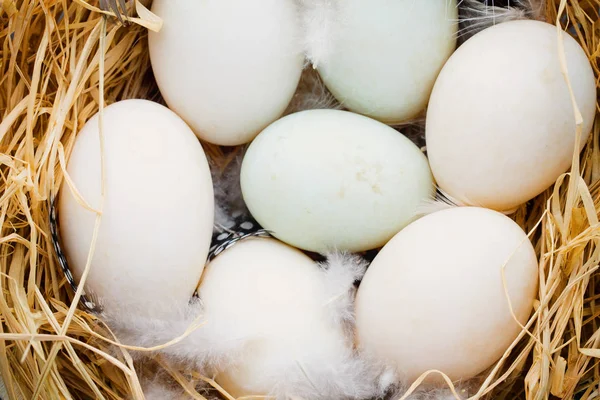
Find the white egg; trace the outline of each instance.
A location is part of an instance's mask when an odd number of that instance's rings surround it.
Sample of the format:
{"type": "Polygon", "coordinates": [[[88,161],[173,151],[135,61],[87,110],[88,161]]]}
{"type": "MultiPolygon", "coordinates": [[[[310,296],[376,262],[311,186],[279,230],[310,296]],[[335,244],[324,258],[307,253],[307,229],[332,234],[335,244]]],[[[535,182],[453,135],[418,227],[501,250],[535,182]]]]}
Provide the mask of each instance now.
{"type": "Polygon", "coordinates": [[[245,154],[241,171],[241,184],[243,196],[252,215],[266,229],[279,239],[301,249],[320,252],[333,248],[354,251],[361,251],[380,247],[414,218],[418,205],[433,194],[433,182],[426,157],[409,139],[390,127],[367,117],[349,112],[336,110],[309,110],[289,115],[275,122],[258,135],[245,154]]]}
{"type": "MultiPolygon", "coordinates": [[[[166,107],[146,100],[124,100],[104,108],[103,124],[105,175],[105,198],[95,251],[85,289],[97,295],[106,309],[116,310],[122,308],[134,309],[141,313],[159,311],[162,302],[176,302],[187,304],[196,288],[205,264],[211,240],[214,208],[212,181],[206,157],[199,141],[184,121],[166,107]]],[[[97,113],[86,123],[78,134],[68,162],[67,171],[77,190],[93,208],[99,209],[101,202],[101,166],[99,132],[99,117],[97,113]]],[[[96,214],[78,204],[67,184],[63,183],[58,203],[59,223],[63,246],[73,272],[78,282],[85,267],[92,239],[96,214]]]]}
{"type": "Polygon", "coordinates": [[[411,224],[395,236],[374,259],[359,287],[356,302],[357,337],[361,346],[383,361],[395,366],[407,380],[412,381],[428,370],[440,370],[454,380],[471,378],[497,361],[522,330],[511,314],[509,302],[519,323],[524,324],[531,313],[537,285],[537,261],[533,246],[521,228],[505,215],[487,209],[471,207],[457,207],[430,214],[411,224]]]}
{"type": "Polygon", "coordinates": [[[218,338],[221,343],[243,343],[241,352],[235,356],[234,363],[217,372],[216,381],[235,397],[253,395],[268,395],[280,385],[291,379],[298,385],[309,376],[324,372],[331,363],[337,363],[347,350],[348,343],[341,324],[335,322],[328,313],[327,302],[332,300],[324,296],[324,275],[316,263],[303,253],[278,241],[268,238],[251,238],[240,242],[222,253],[207,265],[199,290],[205,312],[201,329],[211,332],[222,332],[218,338]]]}
{"type": "Polygon", "coordinates": [[[299,17],[293,0],[263,0],[259,1],[229,0],[153,0],[152,11],[164,20],[162,28],[158,33],[149,32],[149,46],[151,63],[158,86],[169,107],[184,119],[202,140],[221,145],[238,145],[248,142],[266,126],[282,114],[291,100],[299,81],[304,61],[300,38],[299,17]]]}
{"type": "Polygon", "coordinates": [[[569,169],[574,150],[581,150],[589,135],[595,115],[596,89],[594,74],[584,51],[572,37],[563,32],[565,57],[575,99],[583,117],[581,141],[576,144],[576,124],[570,93],[561,71],[557,31],[555,26],[539,21],[522,20],[502,23],[482,31],[467,41],[452,55],[437,79],[428,107],[426,127],[427,151],[433,173],[439,186],[452,197],[464,204],[491,208],[501,211],[508,211],[531,199],[551,186],[561,174],[569,169]]]}
{"type": "Polygon", "coordinates": [[[457,28],[457,9],[456,0],[430,0],[426,1],[404,0],[377,0],[373,1],[355,0],[344,0],[336,10],[337,27],[331,41],[331,49],[318,64],[317,68],[326,85],[335,97],[351,111],[363,114],[387,123],[398,123],[414,117],[424,110],[436,78],[445,62],[455,49],[457,28]]]}

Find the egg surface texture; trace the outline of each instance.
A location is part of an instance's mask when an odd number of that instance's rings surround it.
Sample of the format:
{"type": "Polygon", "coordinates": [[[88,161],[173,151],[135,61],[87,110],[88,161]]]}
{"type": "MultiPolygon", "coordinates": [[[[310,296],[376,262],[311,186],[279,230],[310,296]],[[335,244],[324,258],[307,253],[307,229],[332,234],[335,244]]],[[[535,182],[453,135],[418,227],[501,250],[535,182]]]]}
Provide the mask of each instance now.
{"type": "Polygon", "coordinates": [[[430,0],[426,1],[404,0],[345,0],[338,5],[335,16],[336,24],[332,34],[330,48],[316,67],[329,90],[349,110],[366,115],[387,123],[398,123],[417,116],[425,108],[435,80],[443,65],[456,47],[457,19],[456,0],[430,0]]]}
{"type": "Polygon", "coordinates": [[[223,332],[218,338],[226,343],[244,343],[241,353],[237,355],[234,364],[217,373],[216,381],[234,397],[253,395],[268,395],[282,379],[289,379],[300,371],[298,366],[303,366],[310,377],[319,371],[313,368],[327,368],[331,360],[337,360],[344,352],[347,344],[342,327],[334,322],[327,312],[326,299],[323,295],[323,275],[318,266],[305,254],[276,240],[268,238],[252,238],[240,242],[223,252],[207,266],[199,291],[205,311],[205,318],[202,328],[209,332],[223,332]]]}
{"type": "MultiPolygon", "coordinates": [[[[141,313],[150,312],[159,313],[162,304],[187,304],[199,281],[209,249],[212,232],[214,206],[212,182],[207,160],[199,141],[185,122],[167,108],[147,100],[124,100],[104,108],[103,124],[105,175],[105,197],[95,250],[85,290],[97,295],[107,310],[125,307],[141,313]]],[[[101,205],[101,155],[99,135],[99,115],[95,114],[83,127],[76,138],[67,166],[68,174],[85,201],[97,211],[101,205]]],[[[67,184],[63,183],[58,203],[60,233],[70,267],[78,281],[85,267],[94,229],[96,214],[78,203],[67,184]]]]}
{"type": "Polygon", "coordinates": [[[341,250],[362,251],[381,246],[413,219],[418,204],[433,194],[433,182],[426,157],[409,139],[390,127],[367,117],[340,110],[310,110],[289,115],[275,122],[257,136],[245,154],[241,171],[241,184],[244,200],[257,222],[279,239],[301,249],[320,252],[334,247],[341,250]]]}
{"type": "Polygon", "coordinates": [[[294,93],[300,77],[304,61],[301,44],[297,11],[293,0],[265,0],[257,1],[235,0],[154,0],[151,10],[164,21],[160,32],[149,32],[149,47],[151,63],[159,88],[169,107],[182,117],[202,140],[221,145],[238,145],[251,141],[255,135],[284,112],[294,93]]]}
{"type": "Polygon", "coordinates": [[[381,251],[370,266],[358,290],[356,304],[357,335],[361,346],[383,361],[397,368],[409,381],[413,381],[426,371],[433,369],[441,371],[454,380],[470,378],[489,367],[500,357],[520,332],[520,327],[512,317],[509,307],[509,300],[520,323],[525,323],[532,310],[537,284],[537,262],[532,244],[518,225],[504,215],[491,210],[471,207],[457,207],[430,214],[416,221],[397,234],[381,251]],[[503,272],[506,284],[506,293],[503,283],[503,272]]]}
{"type": "Polygon", "coordinates": [[[427,152],[433,173],[439,186],[453,198],[464,204],[508,211],[531,199],[551,186],[561,174],[569,169],[574,151],[582,149],[590,133],[595,112],[596,92],[594,75],[584,51],[572,37],[563,32],[565,58],[575,99],[583,118],[581,141],[576,144],[576,126],[571,97],[560,67],[557,32],[555,26],[537,21],[523,20],[502,23],[482,31],[468,40],[452,55],[437,79],[429,104],[426,123],[427,152]]]}

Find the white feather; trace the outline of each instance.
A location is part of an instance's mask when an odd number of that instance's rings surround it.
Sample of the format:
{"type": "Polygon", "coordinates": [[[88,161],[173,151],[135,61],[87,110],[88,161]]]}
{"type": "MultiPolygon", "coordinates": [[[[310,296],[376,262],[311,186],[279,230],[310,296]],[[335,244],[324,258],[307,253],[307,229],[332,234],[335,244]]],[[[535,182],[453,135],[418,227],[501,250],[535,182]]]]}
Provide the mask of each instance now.
{"type": "Polygon", "coordinates": [[[145,400],[190,400],[193,398],[183,390],[179,390],[163,384],[157,382],[149,385],[143,390],[144,394],[145,400]]]}
{"type": "MultiPolygon", "coordinates": [[[[209,374],[213,367],[220,367],[239,359],[244,347],[253,336],[240,331],[239,327],[229,324],[225,321],[220,321],[218,328],[213,324],[203,324],[203,309],[200,300],[196,300],[186,305],[170,304],[171,314],[169,318],[161,317],[156,318],[148,317],[141,317],[138,313],[125,311],[106,313],[102,316],[106,323],[111,327],[122,344],[149,349],[162,346],[182,337],[182,339],[155,352],[169,357],[172,361],[201,372],[209,374]]],[[[142,351],[133,354],[141,357],[153,354],[147,351],[142,351]]]]}
{"type": "MultiPolygon", "coordinates": [[[[357,256],[341,252],[332,252],[322,264],[323,288],[316,293],[327,308],[332,325],[348,324],[346,335],[341,337],[336,351],[324,351],[317,346],[304,354],[301,366],[295,359],[282,360],[282,366],[263,378],[278,382],[271,394],[278,399],[298,398],[309,399],[361,399],[381,396],[395,380],[391,371],[384,366],[359,354],[353,347],[354,297],[355,293],[354,282],[363,276],[367,262],[357,256]]],[[[182,367],[210,375],[212,370],[226,368],[239,362],[244,353],[244,349],[260,337],[258,333],[239,325],[234,321],[221,320],[216,323],[202,325],[203,308],[199,300],[186,305],[163,304],[163,308],[171,308],[170,318],[141,317],[133,310],[123,310],[119,312],[105,313],[102,317],[115,332],[119,340],[125,344],[147,348],[162,345],[182,335],[194,324],[199,327],[182,341],[160,350],[161,354],[182,367]]],[[[139,352],[138,357],[149,353],[139,352]]]]}
{"type": "Polygon", "coordinates": [[[304,47],[306,57],[315,69],[320,65],[321,61],[327,59],[335,43],[336,38],[338,34],[338,27],[340,22],[338,19],[339,13],[340,0],[297,0],[299,6],[301,18],[304,47]]]}
{"type": "Polygon", "coordinates": [[[464,206],[465,205],[443,191],[441,188],[437,187],[436,194],[432,198],[424,199],[417,207],[415,214],[416,217],[420,217],[437,212],[443,210],[455,207],[464,206]]]}
{"type": "Polygon", "coordinates": [[[478,0],[458,0],[459,18],[459,23],[458,38],[459,44],[463,43],[478,32],[497,24],[513,20],[537,18],[541,10],[541,6],[534,5],[532,0],[512,0],[510,7],[500,7],[486,4],[478,0]]]}
{"type": "MultiPolygon", "coordinates": [[[[171,377],[164,371],[160,371],[156,373],[150,373],[143,371],[139,377],[145,399],[146,400],[191,400],[193,397],[186,393],[184,389],[179,384],[175,383],[171,377]]],[[[134,400],[132,398],[128,400],[134,400]]]]}
{"type": "Polygon", "coordinates": [[[354,282],[359,281],[363,276],[369,263],[359,256],[347,252],[333,251],[326,255],[327,262],[322,263],[325,277],[324,282],[326,303],[329,307],[332,320],[335,324],[354,324],[354,301],[355,293],[354,282]]]}

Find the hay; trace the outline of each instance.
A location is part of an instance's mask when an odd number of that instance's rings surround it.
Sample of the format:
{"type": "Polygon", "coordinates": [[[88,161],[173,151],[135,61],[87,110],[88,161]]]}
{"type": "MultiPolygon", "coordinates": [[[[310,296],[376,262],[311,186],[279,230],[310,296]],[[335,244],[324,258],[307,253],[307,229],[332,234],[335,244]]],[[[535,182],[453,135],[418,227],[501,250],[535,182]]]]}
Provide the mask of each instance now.
{"type": "MultiPolygon", "coordinates": [[[[111,344],[115,339],[101,321],[81,310],[53,255],[48,223],[48,200],[64,178],[65,163],[78,129],[103,106],[125,98],[144,98],[161,101],[151,73],[145,37],[148,28],[155,29],[159,23],[138,3],[136,20],[124,29],[112,18],[105,19],[100,9],[81,0],[3,0],[0,6],[0,285],[2,292],[0,299],[0,372],[10,399],[72,399],[87,398],[110,399],[143,399],[144,380],[159,374],[179,386],[172,389],[200,400],[205,397],[195,390],[200,383],[211,390],[202,394],[223,392],[210,378],[178,370],[160,358],[152,365],[137,366],[126,348],[111,344]]],[[[598,385],[600,378],[600,273],[600,228],[598,214],[600,207],[600,124],[596,123],[590,140],[580,159],[574,156],[572,173],[563,175],[554,187],[519,209],[513,218],[529,232],[540,258],[540,288],[535,313],[501,361],[483,376],[473,398],[516,399],[573,398],[576,393],[584,400],[600,397],[598,385]]],[[[543,9],[547,22],[559,22],[585,47],[596,74],[600,77],[598,28],[600,0],[548,0],[543,9]]],[[[204,145],[212,161],[227,160],[220,148],[204,145]]]]}

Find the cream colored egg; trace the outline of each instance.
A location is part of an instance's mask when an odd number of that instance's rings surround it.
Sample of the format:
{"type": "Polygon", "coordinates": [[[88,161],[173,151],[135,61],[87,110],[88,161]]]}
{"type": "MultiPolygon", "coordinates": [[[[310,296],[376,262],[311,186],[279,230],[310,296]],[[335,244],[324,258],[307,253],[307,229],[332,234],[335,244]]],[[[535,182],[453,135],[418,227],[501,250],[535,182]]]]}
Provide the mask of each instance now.
{"type": "MultiPolygon", "coordinates": [[[[145,100],[124,100],[105,107],[103,120],[105,177],[105,199],[94,255],[85,289],[98,296],[106,309],[113,311],[123,307],[139,313],[169,311],[160,309],[162,304],[188,304],[202,273],[211,241],[214,206],[212,182],[207,160],[199,141],[188,126],[176,115],[164,106],[145,100]]],[[[101,167],[99,129],[99,117],[97,113],[86,123],[78,134],[68,162],[67,171],[77,190],[93,208],[99,209],[101,202],[101,167]]],[[[78,282],[85,267],[93,234],[96,214],[78,204],[67,184],[63,183],[59,195],[59,224],[63,245],[70,266],[78,282]]]]}
{"type": "Polygon", "coordinates": [[[303,253],[276,240],[268,238],[251,238],[240,242],[222,253],[207,266],[199,291],[205,313],[202,329],[210,333],[220,332],[218,338],[221,343],[243,343],[241,353],[237,354],[234,364],[218,372],[216,379],[232,396],[269,395],[283,379],[298,374],[298,368],[305,368],[305,372],[310,375],[317,369],[339,358],[346,350],[347,343],[341,324],[335,324],[327,312],[326,301],[331,299],[324,298],[323,275],[316,263],[303,253]]]}
{"type": "Polygon", "coordinates": [[[408,381],[412,381],[428,370],[440,370],[454,380],[470,378],[486,369],[498,360],[522,330],[511,314],[509,302],[519,323],[524,324],[531,313],[537,285],[537,261],[533,247],[523,230],[505,215],[487,209],[471,207],[457,207],[430,214],[411,224],[393,238],[376,257],[370,266],[358,290],[356,304],[357,335],[361,346],[383,361],[395,366],[408,381]]]}
{"type": "Polygon", "coordinates": [[[337,27],[329,40],[331,49],[316,66],[326,85],[338,100],[352,111],[366,115],[387,123],[398,123],[414,117],[424,110],[436,78],[445,62],[455,49],[457,28],[457,6],[455,0],[431,0],[425,1],[403,0],[377,0],[373,1],[355,0],[344,0],[336,10],[337,27]]]}
{"type": "Polygon", "coordinates": [[[298,248],[320,252],[333,248],[354,251],[373,249],[381,246],[414,218],[418,205],[433,194],[433,182],[426,157],[410,140],[395,130],[370,118],[344,111],[334,110],[309,110],[289,115],[272,124],[253,141],[244,157],[241,172],[241,185],[244,199],[254,218],[277,238],[298,248]]]}
{"type": "Polygon", "coordinates": [[[149,32],[149,46],[151,63],[158,86],[169,107],[184,119],[202,140],[221,145],[238,145],[248,142],[266,126],[278,118],[284,112],[294,93],[300,78],[304,60],[301,45],[297,11],[293,0],[264,0],[258,1],[230,0],[153,0],[152,11],[164,20],[162,28],[158,33],[149,32]]]}
{"type": "Polygon", "coordinates": [[[445,65],[436,82],[427,112],[426,135],[428,155],[433,173],[439,186],[452,197],[465,204],[508,211],[531,199],[552,185],[559,176],[570,168],[574,149],[581,150],[591,130],[596,108],[596,88],[594,75],[584,51],[572,37],[563,32],[565,58],[575,99],[583,117],[581,141],[576,144],[576,123],[569,90],[561,71],[557,31],[555,26],[537,21],[524,20],[502,23],[478,33],[457,50],[445,65]]]}

